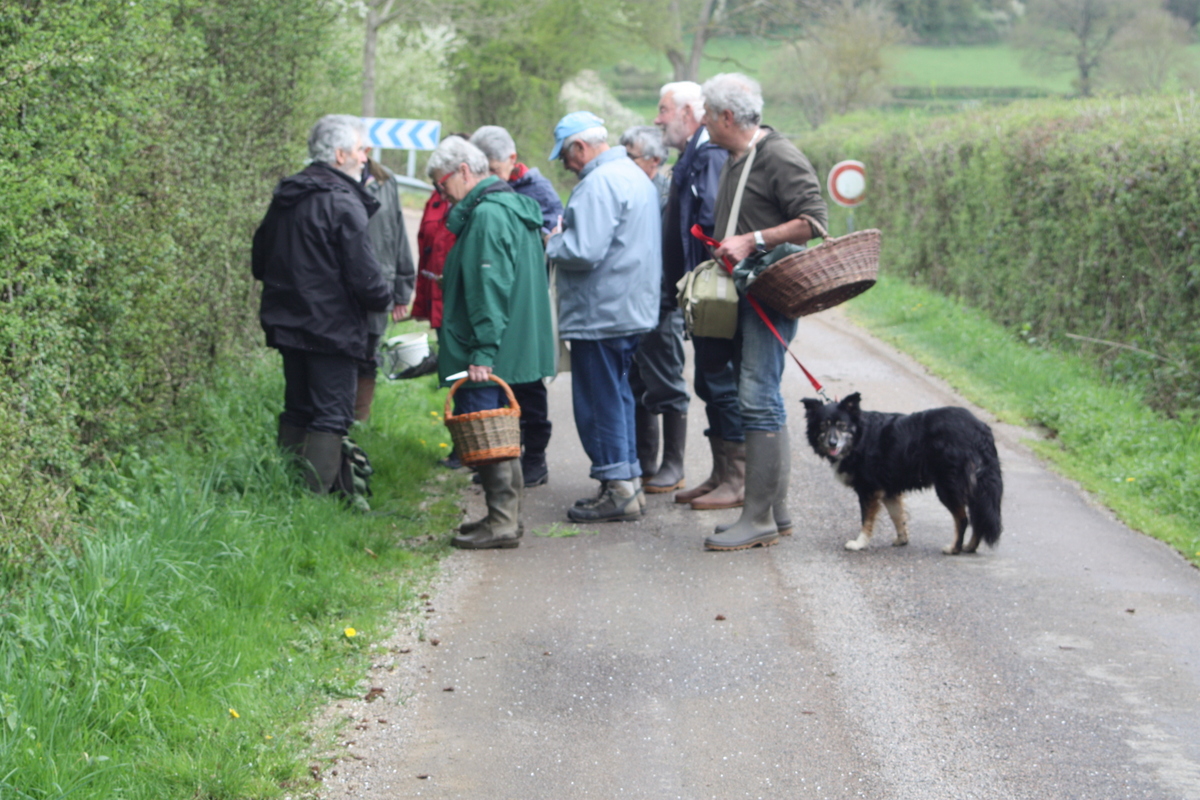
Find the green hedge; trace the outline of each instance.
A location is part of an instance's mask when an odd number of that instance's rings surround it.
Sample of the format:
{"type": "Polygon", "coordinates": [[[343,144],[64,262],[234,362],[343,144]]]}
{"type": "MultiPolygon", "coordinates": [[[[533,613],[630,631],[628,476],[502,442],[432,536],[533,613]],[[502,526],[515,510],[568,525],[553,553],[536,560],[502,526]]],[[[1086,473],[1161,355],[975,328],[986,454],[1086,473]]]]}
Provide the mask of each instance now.
{"type": "Polygon", "coordinates": [[[26,552],[33,537],[60,532],[74,507],[83,466],[154,428],[179,423],[186,401],[217,359],[256,341],[246,250],[273,183],[300,160],[298,130],[310,121],[295,114],[331,20],[310,0],[247,0],[220,4],[205,0],[70,0],[46,3],[1,1],[0,6],[0,250],[0,437],[7,455],[0,463],[0,545],[7,554],[26,552]]]}
{"type": "Polygon", "coordinates": [[[1144,100],[1031,102],[940,117],[894,117],[854,127],[821,129],[799,143],[823,176],[839,159],[856,158],[868,165],[869,198],[856,212],[856,225],[884,230],[883,268],[965,301],[1032,341],[1081,352],[1102,364],[1113,380],[1137,382],[1153,405],[1170,413],[1193,413],[1200,408],[1200,163],[1200,110],[1192,99],[1157,98],[1144,100]]]}

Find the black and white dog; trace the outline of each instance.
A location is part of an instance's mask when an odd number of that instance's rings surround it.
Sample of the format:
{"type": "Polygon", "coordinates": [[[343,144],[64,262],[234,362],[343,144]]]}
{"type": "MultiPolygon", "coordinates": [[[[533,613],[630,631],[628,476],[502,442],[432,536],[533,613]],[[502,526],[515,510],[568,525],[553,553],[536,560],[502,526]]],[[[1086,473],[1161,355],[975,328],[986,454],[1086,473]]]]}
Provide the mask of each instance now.
{"type": "Polygon", "coordinates": [[[859,393],[854,393],[837,403],[825,403],[806,397],[807,437],[817,455],[830,461],[838,478],[857,492],[863,525],[857,538],[845,543],[846,549],[861,550],[868,547],[881,505],[886,508],[898,533],[893,545],[906,545],[909,538],[901,494],[933,486],[939,500],[952,514],[955,526],[955,542],[942,550],[947,554],[974,553],[981,540],[994,547],[1001,534],[1001,503],[1003,482],[992,430],[964,408],[946,407],[906,415],[861,410],[859,393]],[[972,527],[972,538],[964,548],[963,541],[968,524],[972,527]]]}

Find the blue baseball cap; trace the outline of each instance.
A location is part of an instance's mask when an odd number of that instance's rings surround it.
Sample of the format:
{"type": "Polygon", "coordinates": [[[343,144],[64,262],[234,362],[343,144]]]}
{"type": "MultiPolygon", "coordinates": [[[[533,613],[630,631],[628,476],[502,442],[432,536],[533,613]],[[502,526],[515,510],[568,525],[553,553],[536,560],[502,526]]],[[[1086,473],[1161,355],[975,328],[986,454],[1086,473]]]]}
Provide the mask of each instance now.
{"type": "Polygon", "coordinates": [[[590,111],[578,111],[567,114],[559,121],[554,130],[556,142],[552,152],[549,156],[549,160],[555,160],[559,158],[563,144],[570,137],[589,129],[604,126],[604,121],[590,111]]]}

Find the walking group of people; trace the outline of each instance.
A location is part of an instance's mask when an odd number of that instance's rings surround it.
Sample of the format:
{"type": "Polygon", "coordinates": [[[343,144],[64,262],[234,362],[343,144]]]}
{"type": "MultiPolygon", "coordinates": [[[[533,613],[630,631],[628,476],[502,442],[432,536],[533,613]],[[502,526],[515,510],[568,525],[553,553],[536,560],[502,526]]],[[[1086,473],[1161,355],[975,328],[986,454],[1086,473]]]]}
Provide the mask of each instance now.
{"type": "Polygon", "coordinates": [[[516,547],[521,537],[520,507],[524,488],[547,481],[545,453],[550,434],[544,379],[570,366],[575,425],[599,489],[566,511],[577,522],[637,520],[646,511],[645,493],[669,493],[698,510],[742,507],[741,518],[704,539],[707,549],[728,550],[771,544],[793,527],[786,507],[790,454],[781,385],[785,351],[775,335],[790,342],[797,324],[765,307],[762,316],[740,297],[733,338],[694,336],[696,395],[705,402],[713,468],[705,482],[685,490],[684,461],[689,393],[684,376],[684,317],[676,300],[677,282],[709,257],[737,262],[786,242],[802,245],[825,229],[827,213],[813,168],[792,142],[761,123],[763,103],[759,84],[742,74],[720,74],[704,84],[677,82],[663,86],[655,126],[633,127],[612,147],[603,121],[589,112],[568,113],[554,128],[555,146],[549,157],[580,177],[564,210],[547,178],[518,161],[511,135],[496,125],[444,139],[428,161],[427,174],[435,186],[418,233],[419,271],[406,252],[390,273],[370,245],[369,215],[380,204],[354,166],[367,163],[355,118],[324,117],[309,139],[314,164],[281,184],[255,239],[254,274],[264,281],[262,320],[269,345],[281,349],[287,385],[278,441],[310,462],[313,490],[328,491],[335,477],[321,454],[348,431],[356,390],[360,406],[378,336],[367,323],[369,313],[402,315],[417,278],[412,314],[438,329],[440,380],[465,371],[469,381],[455,394],[456,414],[498,408],[507,402],[492,374],[509,383],[522,408],[523,457],[477,468],[488,508],[485,518],[462,525],[452,543],[466,549],[516,547]],[[691,231],[696,226],[721,242],[711,253],[691,231]],[[665,169],[669,146],[680,153],[669,179],[665,169]],[[323,123],[340,134],[320,135],[323,123]]]}

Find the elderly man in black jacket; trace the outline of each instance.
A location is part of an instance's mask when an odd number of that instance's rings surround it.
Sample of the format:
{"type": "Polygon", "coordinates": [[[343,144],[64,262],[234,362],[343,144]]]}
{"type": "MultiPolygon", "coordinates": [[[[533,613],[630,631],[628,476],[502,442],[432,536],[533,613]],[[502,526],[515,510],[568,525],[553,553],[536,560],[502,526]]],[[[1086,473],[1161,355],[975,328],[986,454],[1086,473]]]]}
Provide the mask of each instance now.
{"type": "Polygon", "coordinates": [[[387,310],[392,298],[375,258],[368,233],[368,219],[380,205],[359,183],[368,155],[360,119],[345,115],[331,115],[321,118],[311,130],[308,143],[312,163],[302,171],[280,181],[264,219],[253,237],[252,274],[263,283],[260,317],[267,345],[281,351],[286,386],[283,411],[279,419],[279,444],[283,449],[306,458],[312,468],[308,473],[309,487],[318,494],[328,493],[341,467],[342,441],[354,419],[358,363],[369,356],[367,312],[387,310]]]}

